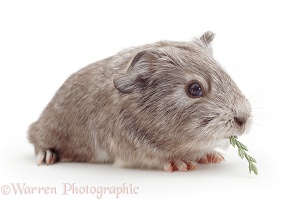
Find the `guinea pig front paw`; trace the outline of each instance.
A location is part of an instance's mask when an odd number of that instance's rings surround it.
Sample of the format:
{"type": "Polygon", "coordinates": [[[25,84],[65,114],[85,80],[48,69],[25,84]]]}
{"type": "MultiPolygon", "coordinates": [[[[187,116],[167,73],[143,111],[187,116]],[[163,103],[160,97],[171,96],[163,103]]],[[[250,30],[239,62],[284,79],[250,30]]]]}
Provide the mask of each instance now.
{"type": "Polygon", "coordinates": [[[195,162],[190,161],[176,160],[177,161],[172,161],[165,164],[163,168],[165,172],[166,171],[168,172],[179,171],[186,172],[188,171],[197,169],[197,163],[195,162]]]}
{"type": "Polygon", "coordinates": [[[201,164],[216,163],[220,163],[220,162],[225,160],[223,156],[219,153],[217,152],[214,152],[207,154],[201,157],[197,162],[201,164]]]}
{"type": "Polygon", "coordinates": [[[43,162],[45,162],[47,166],[48,165],[54,164],[57,160],[57,155],[53,150],[47,149],[46,151],[40,150],[37,155],[37,161],[38,165],[42,165],[43,162]]]}

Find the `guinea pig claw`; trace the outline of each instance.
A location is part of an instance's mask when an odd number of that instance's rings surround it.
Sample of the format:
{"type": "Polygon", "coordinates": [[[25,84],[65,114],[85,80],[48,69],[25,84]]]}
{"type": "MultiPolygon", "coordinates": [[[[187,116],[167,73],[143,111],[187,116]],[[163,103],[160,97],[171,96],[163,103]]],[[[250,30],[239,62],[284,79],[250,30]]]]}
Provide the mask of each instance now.
{"type": "Polygon", "coordinates": [[[198,163],[202,164],[215,163],[220,163],[220,162],[225,160],[223,156],[219,153],[218,152],[214,152],[209,154],[208,154],[202,157],[198,160],[198,163]]]}
{"type": "Polygon", "coordinates": [[[225,160],[223,156],[217,153],[215,154],[208,154],[207,157],[209,162],[212,163],[220,163],[220,162],[225,160]]]}
{"type": "Polygon", "coordinates": [[[46,164],[49,165],[54,164],[56,161],[57,157],[56,153],[55,153],[50,150],[46,150],[46,157],[45,161],[46,159],[46,164]]]}
{"type": "Polygon", "coordinates": [[[166,171],[169,172],[173,172],[173,168],[171,163],[166,163],[163,168],[165,172],[166,171]]]}
{"type": "Polygon", "coordinates": [[[55,163],[57,159],[57,154],[52,151],[52,150],[49,149],[45,151],[39,151],[39,153],[37,155],[37,161],[38,165],[42,165],[43,162],[47,163],[46,164],[46,165],[50,165],[55,163]]]}
{"type": "Polygon", "coordinates": [[[172,162],[173,169],[174,168],[176,171],[180,171],[185,172],[189,169],[187,169],[187,164],[184,162],[180,160],[176,160],[178,161],[172,162]]]}
{"type": "Polygon", "coordinates": [[[173,161],[169,163],[168,163],[164,166],[164,170],[168,172],[179,171],[186,172],[188,171],[197,169],[196,165],[197,165],[196,163],[191,161],[187,161],[177,160],[178,161],[173,161]]]}
{"type": "Polygon", "coordinates": [[[201,164],[208,164],[208,162],[209,164],[208,159],[206,155],[202,157],[197,161],[197,162],[201,164]]]}
{"type": "Polygon", "coordinates": [[[37,161],[37,164],[40,165],[42,164],[45,158],[45,154],[46,156],[45,151],[39,151],[36,157],[37,161]]]}
{"type": "Polygon", "coordinates": [[[190,170],[196,170],[197,168],[197,163],[195,162],[189,161],[185,164],[187,164],[187,169],[190,170]]]}

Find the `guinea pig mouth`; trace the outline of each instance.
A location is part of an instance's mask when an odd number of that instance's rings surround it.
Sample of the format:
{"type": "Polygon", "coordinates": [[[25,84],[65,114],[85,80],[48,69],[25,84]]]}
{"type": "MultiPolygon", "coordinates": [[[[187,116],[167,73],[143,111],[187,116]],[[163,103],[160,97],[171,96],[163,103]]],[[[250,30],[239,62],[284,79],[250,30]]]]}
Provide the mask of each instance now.
{"type": "Polygon", "coordinates": [[[224,134],[223,138],[228,139],[232,136],[240,136],[246,133],[247,131],[245,123],[243,126],[237,126],[234,124],[229,124],[231,125],[227,126],[228,127],[226,132],[224,134]]]}
{"type": "Polygon", "coordinates": [[[223,138],[226,139],[228,139],[232,136],[239,136],[243,135],[243,133],[235,132],[234,133],[225,135],[223,138]]]}
{"type": "Polygon", "coordinates": [[[232,132],[228,137],[229,138],[231,136],[239,136],[243,135],[246,131],[246,130],[245,126],[241,126],[243,127],[235,127],[235,130],[233,131],[232,132]]]}

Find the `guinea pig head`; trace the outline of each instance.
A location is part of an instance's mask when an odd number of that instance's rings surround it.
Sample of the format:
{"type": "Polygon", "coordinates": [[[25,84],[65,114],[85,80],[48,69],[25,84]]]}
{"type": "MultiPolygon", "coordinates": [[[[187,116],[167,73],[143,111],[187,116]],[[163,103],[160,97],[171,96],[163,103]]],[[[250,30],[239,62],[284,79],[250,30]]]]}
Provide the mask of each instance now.
{"type": "Polygon", "coordinates": [[[157,141],[163,140],[166,142],[173,140],[179,143],[195,141],[214,142],[228,137],[232,135],[240,135],[247,131],[251,124],[251,110],[250,103],[241,92],[233,80],[213,58],[210,44],[214,37],[214,33],[207,32],[199,38],[192,42],[159,42],[147,47],[138,52],[131,61],[126,73],[114,76],[114,86],[118,90],[125,100],[132,103],[132,110],[126,112],[133,113],[135,108],[137,115],[137,119],[135,123],[139,124],[140,130],[147,130],[148,134],[151,134],[153,139],[157,141]]]}

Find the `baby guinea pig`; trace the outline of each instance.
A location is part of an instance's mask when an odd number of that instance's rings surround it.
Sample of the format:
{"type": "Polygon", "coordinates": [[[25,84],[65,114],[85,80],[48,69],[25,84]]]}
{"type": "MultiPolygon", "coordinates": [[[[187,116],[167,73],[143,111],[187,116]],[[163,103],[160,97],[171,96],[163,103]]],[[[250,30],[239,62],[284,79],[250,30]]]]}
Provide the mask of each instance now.
{"type": "Polygon", "coordinates": [[[71,75],[59,89],[38,120],[31,125],[28,132],[28,139],[34,145],[38,164],[46,163],[48,165],[58,161],[73,162],[112,163],[116,166],[123,167],[157,169],[171,172],[176,170],[183,171],[196,169],[197,163],[217,163],[224,160],[223,156],[215,151],[216,147],[226,148],[229,144],[229,137],[233,135],[240,135],[249,130],[251,123],[251,109],[250,104],[234,82],[213,57],[210,44],[214,37],[213,32],[206,32],[200,38],[190,42],[178,42],[162,41],[152,44],[126,49],[113,56],[92,64],[71,75]]]}

